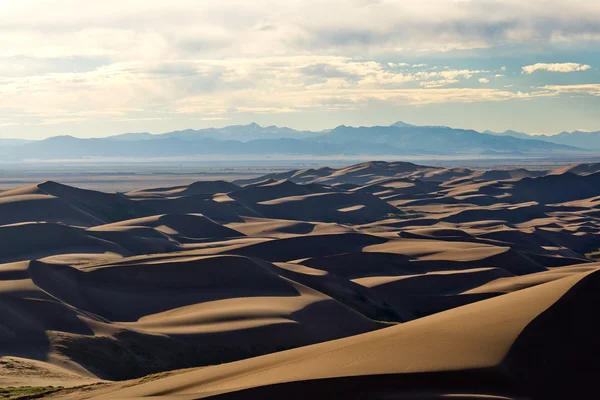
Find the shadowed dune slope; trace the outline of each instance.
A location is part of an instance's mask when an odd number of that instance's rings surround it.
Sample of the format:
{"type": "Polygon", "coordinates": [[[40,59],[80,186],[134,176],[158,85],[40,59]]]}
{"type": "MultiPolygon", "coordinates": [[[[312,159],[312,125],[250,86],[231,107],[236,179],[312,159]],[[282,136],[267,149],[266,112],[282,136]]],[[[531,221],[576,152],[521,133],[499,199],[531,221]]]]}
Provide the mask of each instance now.
{"type": "Polygon", "coordinates": [[[215,396],[219,398],[274,398],[282,395],[287,398],[304,398],[325,392],[329,396],[349,396],[357,399],[355,389],[365,397],[390,396],[421,392],[490,394],[514,398],[555,399],[568,398],[582,398],[595,391],[594,377],[598,342],[594,337],[592,314],[597,312],[600,290],[600,274],[596,271],[578,274],[500,297],[486,300],[401,325],[358,336],[238,362],[180,374],[104,395],[96,398],[133,398],[159,395],[176,397],[199,398],[215,396]],[[360,379],[360,386],[354,385],[343,377],[360,379]],[[318,384],[323,379],[329,379],[327,386],[318,384]],[[545,355],[551,355],[549,364],[545,355]]]}
{"type": "Polygon", "coordinates": [[[120,263],[78,268],[36,261],[26,264],[8,264],[0,267],[0,277],[12,273],[12,285],[0,285],[0,295],[4,300],[0,313],[4,315],[0,339],[0,352],[6,355],[31,357],[40,360],[58,356],[68,358],[70,364],[104,379],[125,379],[177,368],[216,364],[367,332],[383,326],[342,303],[323,293],[283,276],[283,270],[266,262],[238,256],[211,256],[136,263],[120,263]]]}
{"type": "Polygon", "coordinates": [[[374,221],[399,212],[396,208],[375,196],[367,193],[358,193],[342,191],[331,187],[315,184],[299,185],[289,181],[278,181],[259,185],[249,186],[228,194],[232,199],[268,218],[356,224],[374,221]]]}
{"type": "Polygon", "coordinates": [[[242,216],[251,217],[262,217],[259,213],[234,201],[228,202],[223,202],[215,201],[211,195],[203,195],[195,195],[171,198],[159,198],[141,199],[137,201],[147,212],[145,216],[159,215],[164,214],[201,214],[211,219],[220,223],[243,222],[242,216]]]}
{"type": "Polygon", "coordinates": [[[192,239],[200,239],[204,238],[219,239],[230,237],[239,237],[244,235],[235,230],[221,225],[201,214],[167,214],[122,221],[116,223],[99,226],[92,229],[94,231],[108,231],[115,228],[146,227],[154,228],[160,232],[177,239],[181,241],[187,238],[192,239]]]}
{"type": "Polygon", "coordinates": [[[145,212],[138,203],[134,202],[122,195],[114,193],[107,193],[96,191],[77,188],[50,181],[38,185],[39,189],[48,194],[61,199],[83,211],[90,214],[99,219],[108,222],[114,222],[126,219],[143,216],[145,212]]]}
{"type": "Polygon", "coordinates": [[[110,241],[99,239],[87,234],[85,230],[60,224],[50,223],[22,223],[18,224],[0,226],[0,241],[2,245],[0,252],[0,261],[7,262],[26,260],[54,255],[75,253],[102,254],[109,253],[120,256],[126,256],[132,253],[110,241]]]}
{"type": "Polygon", "coordinates": [[[53,196],[42,194],[26,194],[19,195],[0,197],[0,225],[3,225],[26,222],[49,222],[62,223],[77,226],[91,226],[102,224],[103,221],[75,207],[61,199],[53,196]]]}
{"type": "Polygon", "coordinates": [[[281,237],[311,234],[342,233],[347,233],[354,232],[351,227],[333,223],[307,222],[303,221],[262,218],[254,218],[250,217],[241,222],[228,224],[229,227],[249,236],[260,237],[260,236],[269,237],[281,237]]]}
{"type": "Polygon", "coordinates": [[[559,175],[567,173],[582,175],[586,175],[595,173],[600,171],[600,163],[581,163],[559,168],[550,172],[549,174],[554,175],[559,175]]]}
{"type": "Polygon", "coordinates": [[[400,213],[396,208],[374,196],[360,193],[324,193],[304,196],[285,197],[274,200],[262,202],[252,207],[266,217],[278,219],[294,219],[311,221],[355,224],[368,223],[400,213]]]}
{"type": "Polygon", "coordinates": [[[286,197],[310,195],[320,193],[328,193],[336,190],[328,186],[313,184],[301,185],[285,180],[272,182],[268,181],[259,185],[254,185],[242,188],[230,194],[231,197],[247,203],[257,203],[286,197]]]}
{"type": "Polygon", "coordinates": [[[199,181],[187,185],[168,187],[144,189],[137,190],[126,193],[127,197],[136,198],[171,197],[177,197],[195,195],[203,195],[221,193],[227,193],[240,188],[236,185],[226,181],[199,181]]]}
{"type": "Polygon", "coordinates": [[[346,233],[342,234],[316,235],[294,237],[267,241],[242,247],[231,251],[237,254],[242,254],[246,256],[261,258],[270,261],[291,261],[304,258],[359,251],[367,246],[382,243],[386,243],[387,239],[376,236],[354,233],[346,233]]]}

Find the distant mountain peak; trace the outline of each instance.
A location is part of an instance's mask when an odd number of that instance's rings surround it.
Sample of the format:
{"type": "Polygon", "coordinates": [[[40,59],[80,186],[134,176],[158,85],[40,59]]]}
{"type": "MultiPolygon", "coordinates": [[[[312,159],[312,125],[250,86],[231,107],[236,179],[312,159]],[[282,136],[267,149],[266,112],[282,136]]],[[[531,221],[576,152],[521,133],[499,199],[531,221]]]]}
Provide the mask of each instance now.
{"type": "Polygon", "coordinates": [[[415,125],[408,124],[402,121],[398,121],[393,124],[390,126],[401,127],[414,127],[415,125]]]}
{"type": "Polygon", "coordinates": [[[59,136],[53,136],[43,140],[47,141],[51,141],[70,140],[80,140],[82,139],[69,135],[57,135],[59,136]]]}
{"type": "Polygon", "coordinates": [[[111,136],[108,137],[114,140],[130,141],[141,140],[145,140],[155,138],[156,135],[153,135],[147,132],[133,132],[131,133],[127,133],[111,136]]]}

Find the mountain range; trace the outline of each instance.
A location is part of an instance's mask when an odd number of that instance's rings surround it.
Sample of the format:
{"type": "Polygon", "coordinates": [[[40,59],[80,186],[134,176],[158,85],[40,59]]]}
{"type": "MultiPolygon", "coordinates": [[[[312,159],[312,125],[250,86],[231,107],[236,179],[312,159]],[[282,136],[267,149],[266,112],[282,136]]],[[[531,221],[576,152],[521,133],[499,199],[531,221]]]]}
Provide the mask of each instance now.
{"type": "Polygon", "coordinates": [[[577,147],[589,150],[600,150],[600,131],[583,131],[577,130],[569,132],[564,131],[554,135],[534,135],[510,130],[499,133],[488,131],[484,131],[484,133],[499,136],[507,136],[522,139],[532,139],[541,140],[552,143],[577,147]]]}
{"type": "Polygon", "coordinates": [[[363,156],[374,155],[383,156],[412,155],[435,156],[529,156],[578,155],[587,152],[600,151],[600,132],[564,132],[554,136],[530,135],[513,131],[498,133],[487,131],[482,132],[439,126],[418,126],[398,122],[389,126],[353,127],[342,125],[330,130],[316,131],[300,131],[285,127],[270,126],[264,127],[257,124],[241,125],[196,130],[190,129],[159,134],[141,133],[129,133],[101,138],[82,139],[71,136],[57,136],[42,140],[32,141],[16,139],[0,139],[0,153],[6,161],[15,161],[33,159],[74,159],[96,157],[170,157],[204,155],[240,156],[254,155],[329,156],[363,156]]]}

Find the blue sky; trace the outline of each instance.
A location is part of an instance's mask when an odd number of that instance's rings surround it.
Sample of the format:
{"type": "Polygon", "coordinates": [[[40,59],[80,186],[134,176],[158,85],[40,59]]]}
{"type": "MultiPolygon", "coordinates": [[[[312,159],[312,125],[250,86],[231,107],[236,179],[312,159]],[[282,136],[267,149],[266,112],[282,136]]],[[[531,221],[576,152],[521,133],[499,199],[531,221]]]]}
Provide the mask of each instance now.
{"type": "Polygon", "coordinates": [[[0,0],[0,137],[41,138],[63,134],[81,137],[97,137],[126,132],[165,132],[170,130],[250,123],[317,130],[341,125],[384,125],[395,121],[499,131],[511,129],[533,133],[555,133],[567,130],[600,130],[600,1],[433,0],[427,1],[381,0],[295,0],[279,1],[203,0],[106,0],[90,6],[76,0],[0,0]]]}

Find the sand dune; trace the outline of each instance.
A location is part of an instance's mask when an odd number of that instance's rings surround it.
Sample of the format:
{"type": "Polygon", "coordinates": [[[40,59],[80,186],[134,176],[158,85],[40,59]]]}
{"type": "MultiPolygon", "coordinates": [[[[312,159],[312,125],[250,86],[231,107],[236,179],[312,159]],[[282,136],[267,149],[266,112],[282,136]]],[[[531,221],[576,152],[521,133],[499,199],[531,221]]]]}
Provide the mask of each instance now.
{"type": "Polygon", "coordinates": [[[260,217],[261,215],[254,211],[236,202],[232,203],[228,203],[214,200],[211,195],[196,195],[177,197],[173,198],[143,199],[138,200],[139,204],[147,211],[144,216],[148,216],[164,214],[201,214],[220,223],[239,222],[244,220],[240,216],[249,216],[260,217]]]}
{"type": "Polygon", "coordinates": [[[218,181],[131,191],[127,193],[104,193],[48,182],[0,192],[0,370],[0,386],[30,385],[87,386],[58,390],[48,398],[134,399],[147,397],[171,399],[224,398],[429,398],[550,399],[581,398],[594,387],[600,350],[594,329],[598,322],[600,238],[599,176],[594,165],[580,165],[555,171],[446,169],[401,162],[369,162],[338,169],[325,168],[288,171],[233,183],[218,181]]]}
{"type": "Polygon", "coordinates": [[[331,187],[315,184],[299,185],[287,180],[281,181],[269,181],[256,185],[247,186],[232,193],[230,197],[249,203],[257,203],[287,197],[309,195],[320,193],[327,193],[335,190],[331,187]]]}
{"type": "Polygon", "coordinates": [[[372,195],[357,193],[319,193],[314,195],[286,197],[259,203],[253,206],[264,216],[277,219],[297,219],[311,221],[344,223],[349,224],[360,224],[378,220],[399,213],[396,208],[372,195]]]}
{"type": "Polygon", "coordinates": [[[60,199],[53,196],[41,194],[26,194],[4,197],[0,197],[0,224],[3,225],[26,222],[39,221],[63,223],[75,226],[92,226],[103,223],[103,221],[79,209],[60,199]]]}
{"type": "Polygon", "coordinates": [[[238,248],[230,252],[247,256],[260,258],[271,261],[292,261],[309,257],[322,256],[356,251],[360,251],[368,246],[387,242],[387,239],[377,236],[354,233],[345,233],[341,234],[313,235],[285,238],[278,240],[266,241],[238,248]]]}
{"type": "Polygon", "coordinates": [[[294,183],[305,184],[311,183],[320,178],[328,176],[336,170],[328,167],[320,167],[322,168],[313,169],[295,170],[278,173],[269,174],[259,178],[238,180],[234,183],[244,186],[276,182],[276,181],[287,180],[294,182],[294,183]]]}
{"type": "Polygon", "coordinates": [[[559,175],[567,173],[582,175],[592,174],[600,171],[600,163],[581,163],[559,168],[548,173],[551,175],[559,175]]]}
{"type": "Polygon", "coordinates": [[[4,339],[15,336],[25,350],[10,346],[2,348],[3,353],[14,356],[26,356],[39,360],[46,360],[52,345],[59,354],[101,378],[123,379],[169,369],[234,360],[378,329],[379,324],[322,293],[277,274],[278,268],[258,261],[236,256],[212,257],[192,257],[171,261],[108,265],[77,269],[68,266],[33,262],[26,268],[22,267],[7,270],[23,274],[17,285],[13,279],[8,295],[13,298],[3,310],[10,315],[20,315],[18,322],[8,317],[4,319],[4,339]],[[35,306],[43,300],[47,305],[35,306]]]}
{"type": "Polygon", "coordinates": [[[74,253],[80,253],[103,254],[107,253],[124,256],[132,254],[130,252],[114,243],[93,237],[86,234],[85,230],[54,223],[22,223],[18,224],[0,226],[0,240],[3,244],[0,259],[4,262],[26,260],[45,257],[50,255],[74,253]]]}
{"type": "Polygon", "coordinates": [[[219,224],[212,220],[200,214],[168,214],[121,221],[116,223],[99,226],[92,229],[94,231],[109,231],[115,228],[123,228],[150,227],[182,243],[190,239],[218,239],[243,236],[243,234],[232,229],[219,224]]]}
{"type": "Polygon", "coordinates": [[[176,197],[194,195],[201,195],[223,193],[227,193],[238,189],[238,186],[232,183],[224,181],[199,181],[188,185],[169,187],[134,190],[125,194],[129,197],[136,198],[169,197],[176,197]]]}
{"type": "Polygon", "coordinates": [[[43,192],[61,199],[83,211],[101,220],[108,222],[119,221],[123,219],[132,218],[140,216],[144,213],[138,203],[134,202],[119,194],[80,189],[50,181],[39,184],[38,186],[43,192]]]}
{"type": "Polygon", "coordinates": [[[280,173],[266,175],[262,177],[251,179],[235,181],[234,183],[242,185],[253,184],[265,179],[271,179],[276,181],[285,180],[301,184],[318,183],[329,185],[340,183],[349,183],[363,185],[382,177],[391,177],[400,175],[404,176],[422,171],[436,170],[436,168],[420,166],[409,162],[394,162],[390,163],[381,161],[374,161],[354,165],[344,168],[338,169],[324,168],[304,170],[296,170],[280,173]]]}
{"type": "Polygon", "coordinates": [[[553,399],[585,396],[595,390],[594,373],[595,356],[588,352],[599,348],[593,337],[589,315],[597,308],[599,275],[596,270],[578,274],[496,298],[485,300],[401,325],[354,337],[215,367],[184,373],[97,396],[97,398],[129,398],[161,395],[201,398],[219,394],[230,393],[226,398],[304,398],[324,393],[330,396],[397,396],[422,393],[455,394],[485,394],[516,398],[532,397],[553,399]],[[553,361],[549,364],[541,354],[551,354],[553,361]],[[535,334],[545,328],[553,329],[542,336],[535,334]],[[577,356],[576,367],[572,364],[575,350],[577,356]],[[575,385],[564,386],[564,379],[575,385]]]}
{"type": "Polygon", "coordinates": [[[532,178],[537,177],[543,176],[548,172],[544,171],[532,171],[522,168],[516,168],[518,169],[498,170],[491,170],[478,173],[474,174],[470,179],[474,181],[498,181],[503,180],[522,179],[528,177],[532,178]]]}
{"type": "Polygon", "coordinates": [[[244,219],[244,222],[234,223],[228,224],[229,227],[250,236],[259,237],[283,237],[299,235],[314,234],[343,233],[354,232],[350,227],[332,223],[306,222],[302,221],[286,220],[263,218],[254,218],[250,217],[244,219]]]}

